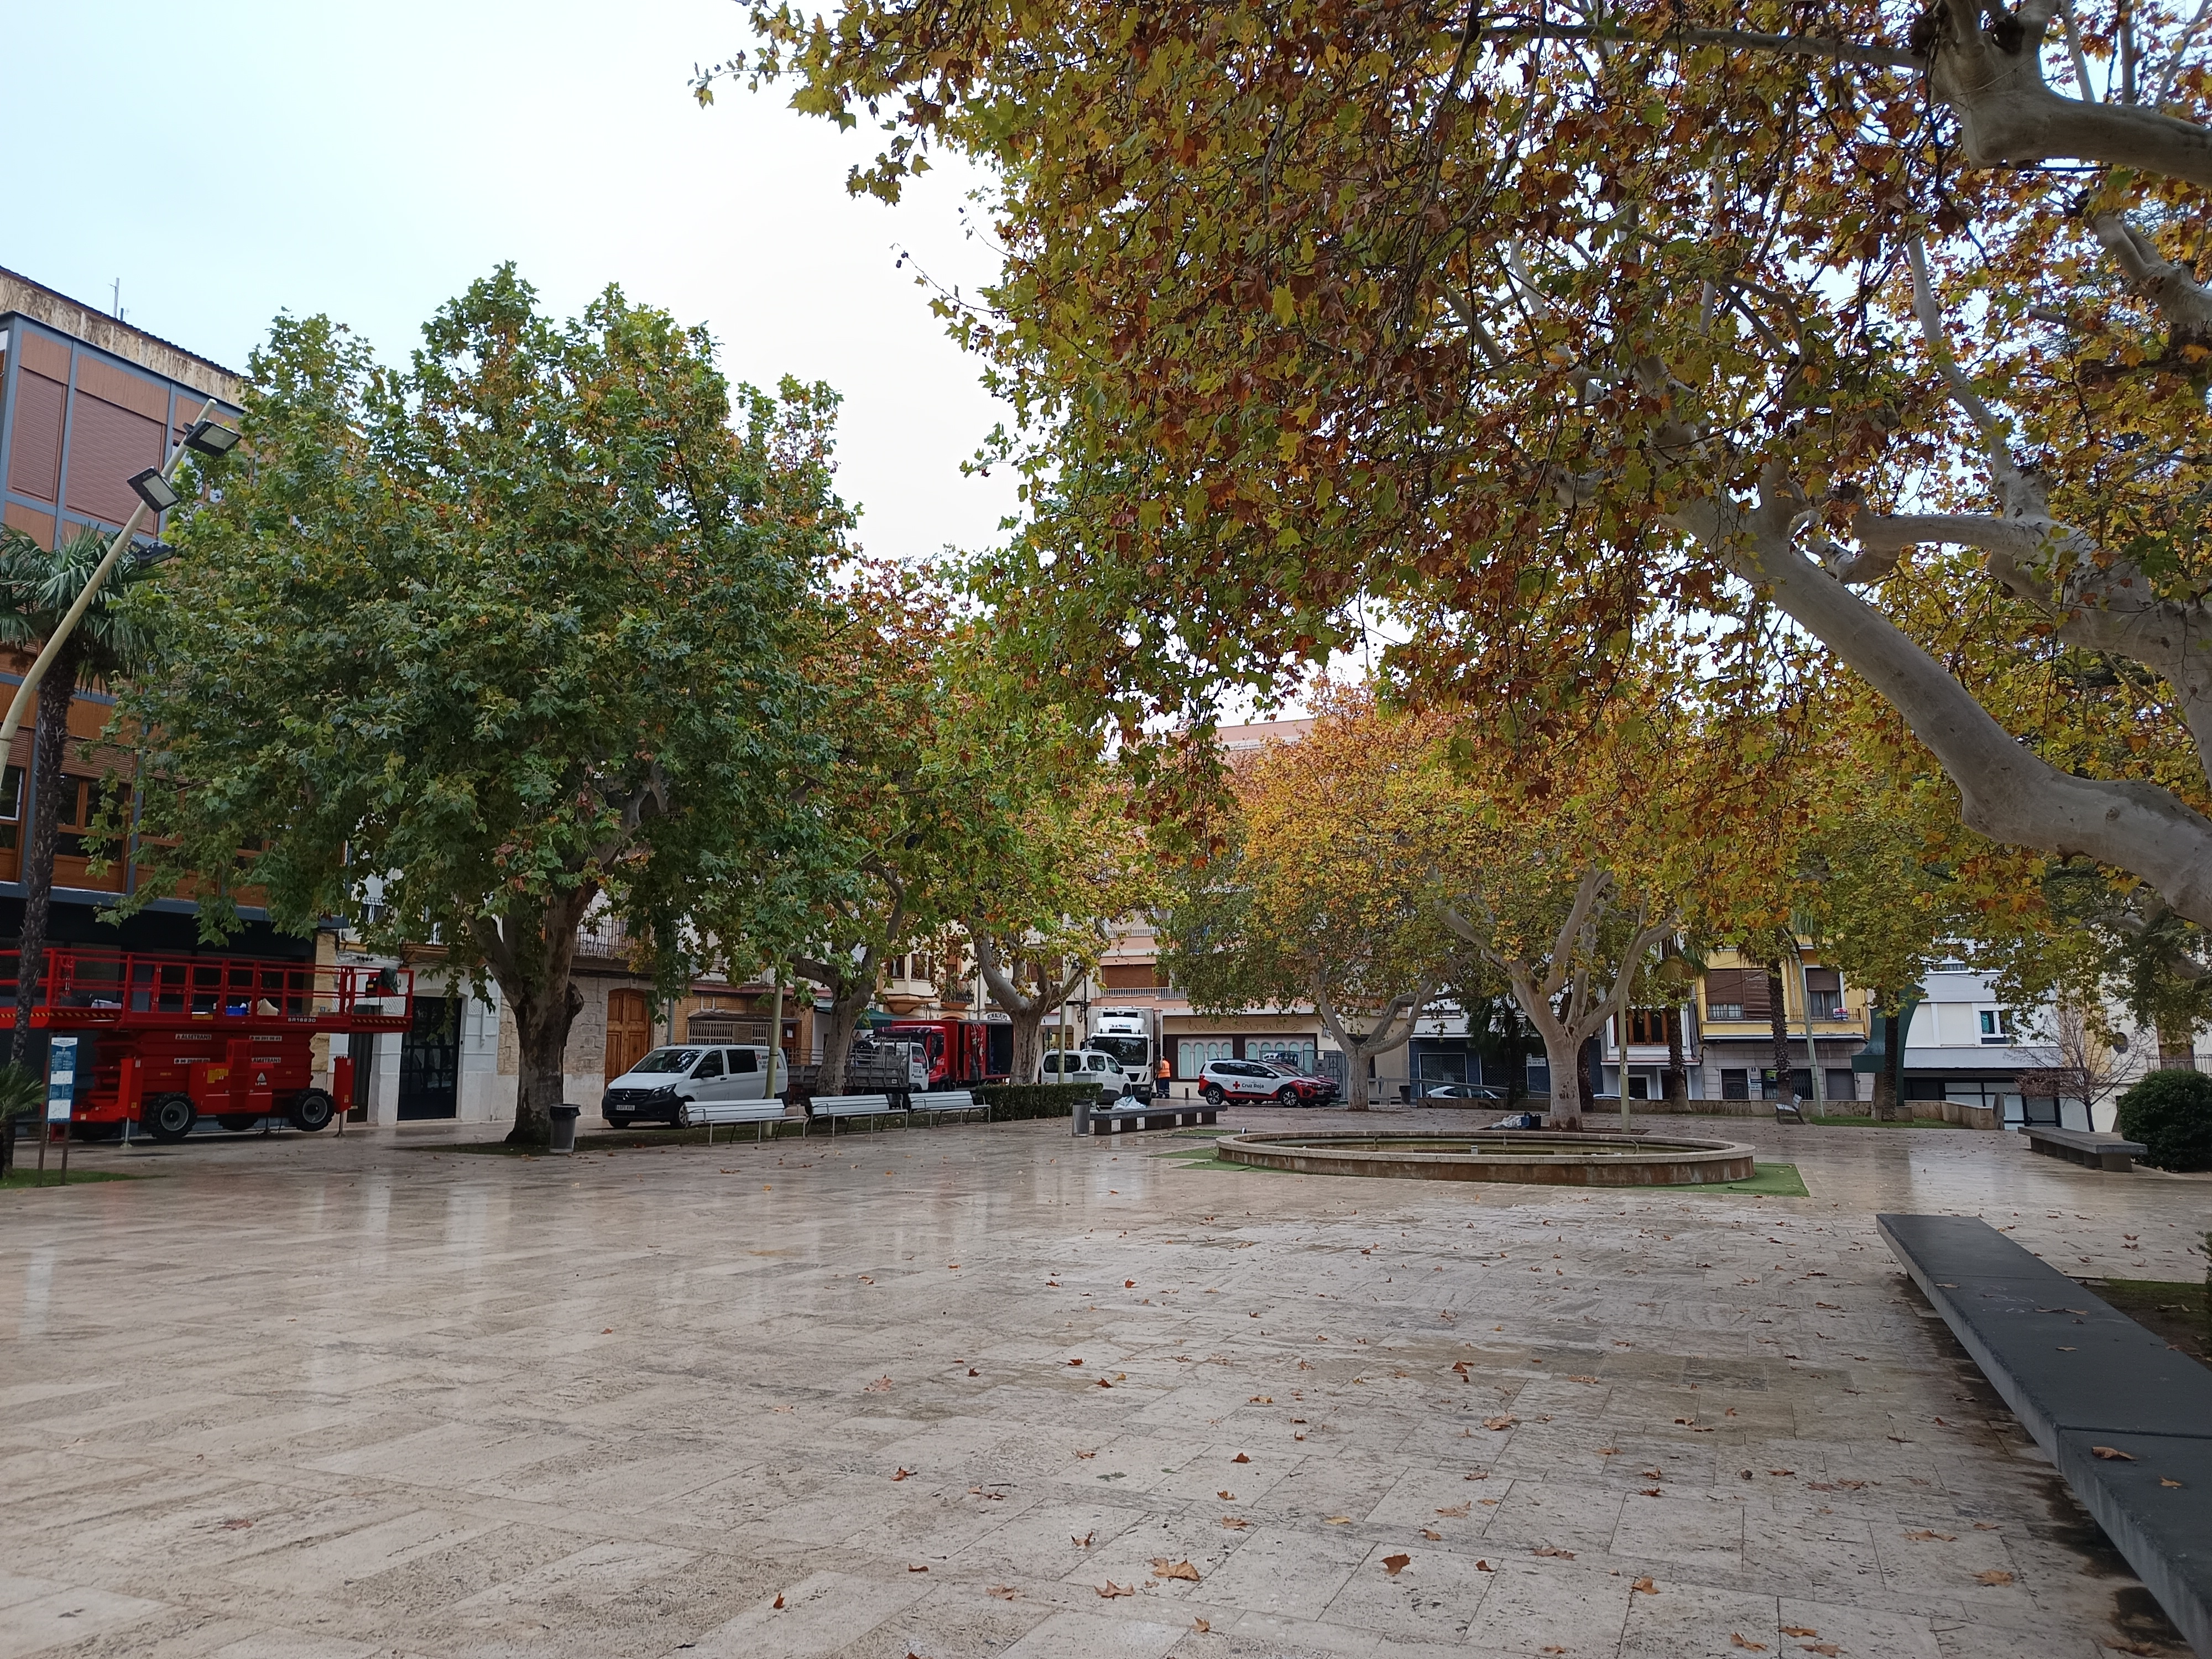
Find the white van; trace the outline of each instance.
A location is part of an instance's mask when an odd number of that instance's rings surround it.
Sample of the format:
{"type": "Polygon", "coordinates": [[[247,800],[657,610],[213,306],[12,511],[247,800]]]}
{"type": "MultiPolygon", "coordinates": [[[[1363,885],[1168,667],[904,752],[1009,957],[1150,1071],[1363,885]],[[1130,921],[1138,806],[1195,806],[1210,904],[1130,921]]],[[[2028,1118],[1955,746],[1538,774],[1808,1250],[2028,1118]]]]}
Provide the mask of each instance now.
{"type": "Polygon", "coordinates": [[[1072,1051],[1048,1050],[1043,1054],[1041,1080],[1045,1084],[1097,1082],[1109,1095],[1120,1095],[1128,1085],[1123,1070],[1115,1055],[1100,1050],[1087,1048],[1072,1051]]]}
{"type": "MultiPolygon", "coordinates": [[[[641,1119],[656,1120],[678,1127],[689,1126],[688,1107],[692,1102],[758,1100],[766,1097],[768,1046],[687,1044],[655,1048],[609,1084],[603,1097],[602,1111],[606,1121],[619,1130],[641,1119]]],[[[778,1084],[788,1085],[787,1069],[779,1065],[778,1084]]]]}

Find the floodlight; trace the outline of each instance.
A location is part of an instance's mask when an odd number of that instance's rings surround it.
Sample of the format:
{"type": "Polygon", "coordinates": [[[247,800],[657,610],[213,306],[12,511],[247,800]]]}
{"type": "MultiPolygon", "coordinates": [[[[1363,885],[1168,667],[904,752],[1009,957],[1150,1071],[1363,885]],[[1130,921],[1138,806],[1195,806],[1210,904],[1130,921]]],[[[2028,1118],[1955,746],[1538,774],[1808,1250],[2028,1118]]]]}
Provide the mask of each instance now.
{"type": "Polygon", "coordinates": [[[170,544],[157,541],[137,544],[132,550],[132,556],[137,566],[142,568],[149,568],[167,562],[178,556],[178,550],[170,544]]]}
{"type": "Polygon", "coordinates": [[[179,505],[184,498],[159,469],[149,468],[131,477],[127,483],[146,506],[157,514],[165,512],[179,505]]]}
{"type": "Polygon", "coordinates": [[[225,456],[240,442],[241,434],[235,429],[204,418],[195,422],[182,440],[186,447],[199,453],[213,457],[225,456]]]}

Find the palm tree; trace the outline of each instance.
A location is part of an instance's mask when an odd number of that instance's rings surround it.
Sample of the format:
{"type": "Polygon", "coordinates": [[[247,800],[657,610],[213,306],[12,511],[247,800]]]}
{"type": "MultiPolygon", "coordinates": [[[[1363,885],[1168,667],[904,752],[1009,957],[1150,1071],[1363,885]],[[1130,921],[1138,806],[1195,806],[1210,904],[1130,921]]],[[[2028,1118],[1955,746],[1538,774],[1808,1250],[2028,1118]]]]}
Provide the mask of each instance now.
{"type": "MultiPolygon", "coordinates": [[[[150,641],[143,624],[117,609],[113,602],[152,568],[135,557],[121,560],[53,660],[38,690],[32,776],[35,781],[32,817],[21,870],[24,903],[18,963],[18,991],[9,1061],[19,1065],[26,1059],[33,995],[42,969],[50,919],[53,868],[58,831],[70,705],[78,686],[114,678],[146,660],[150,641]]],[[[15,531],[0,532],[0,643],[33,647],[47,639],[105,556],[108,538],[88,528],[52,550],[15,531]]]]}

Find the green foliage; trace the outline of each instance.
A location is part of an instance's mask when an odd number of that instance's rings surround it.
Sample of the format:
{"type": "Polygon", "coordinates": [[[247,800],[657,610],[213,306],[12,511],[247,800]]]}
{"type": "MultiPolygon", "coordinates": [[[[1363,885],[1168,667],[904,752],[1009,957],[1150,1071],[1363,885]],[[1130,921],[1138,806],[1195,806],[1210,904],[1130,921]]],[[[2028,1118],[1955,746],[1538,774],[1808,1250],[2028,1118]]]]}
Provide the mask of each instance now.
{"type": "Polygon", "coordinates": [[[145,772],[185,786],[146,793],[141,885],[125,908],[188,890],[210,939],[235,929],[241,889],[258,888],[277,923],[297,930],[341,915],[382,942],[438,939],[461,969],[489,969],[510,992],[562,990],[574,921],[602,894],[627,921],[644,961],[672,978],[678,964],[678,922],[702,884],[732,878],[805,824],[785,805],[826,760],[805,742],[800,599],[848,520],[830,486],[830,392],[787,381],[775,398],[723,380],[707,335],[608,290],[571,323],[541,317],[530,288],[505,266],[437,313],[407,370],[378,368],[367,344],[327,319],[281,319],[252,362],[240,456],[228,463],[219,499],[191,514],[175,536],[185,557],[130,616],[162,634],[162,658],[123,692],[123,707],[145,732],[145,772]]]}
{"type": "Polygon", "coordinates": [[[992,1122],[1071,1115],[1077,1103],[1097,1104],[1102,1091],[1097,1084],[1080,1083],[1062,1085],[984,1085],[973,1089],[975,1099],[988,1107],[988,1117],[992,1122]]]}
{"type": "MultiPolygon", "coordinates": [[[[48,638],[106,556],[109,538],[96,530],[82,530],[52,550],[15,529],[0,529],[0,642],[35,649],[48,638]]],[[[155,643],[143,611],[118,602],[157,571],[127,556],[121,558],[71,634],[70,646],[79,683],[111,678],[148,660],[155,643]]]]}
{"type": "Polygon", "coordinates": [[[2148,1150],[2144,1161],[2154,1167],[2183,1173],[2212,1170],[2212,1077],[2194,1071],[2163,1070],[2150,1073],[2121,1096],[2118,1104],[2118,1129],[2124,1137],[2143,1144],[2148,1150]]]}
{"type": "Polygon", "coordinates": [[[0,1126],[4,1126],[15,1118],[36,1114],[43,1109],[47,1095],[47,1082],[33,1068],[19,1063],[0,1063],[0,1126]]]}

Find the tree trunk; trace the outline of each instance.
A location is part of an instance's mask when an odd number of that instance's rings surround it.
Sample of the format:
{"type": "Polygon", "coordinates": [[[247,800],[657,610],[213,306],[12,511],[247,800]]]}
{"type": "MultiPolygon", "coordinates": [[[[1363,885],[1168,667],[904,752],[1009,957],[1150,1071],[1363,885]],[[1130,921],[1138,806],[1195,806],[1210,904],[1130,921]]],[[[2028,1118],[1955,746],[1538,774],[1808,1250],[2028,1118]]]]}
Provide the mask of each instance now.
{"type": "Polygon", "coordinates": [[[1549,1077],[1549,1091],[1546,1107],[1546,1127],[1578,1131],[1583,1126],[1580,1079],[1582,1045],[1554,1016],[1524,1006],[1522,1012],[1543,1043],[1549,1077]]]}
{"type": "Polygon", "coordinates": [[[1662,1098],[1667,1103],[1679,1104],[1687,1103],[1686,1075],[1683,1021],[1680,1008],[1668,1009],[1664,1015],[1668,1048],[1668,1062],[1662,1079],[1662,1098]]]}
{"type": "Polygon", "coordinates": [[[1797,1103],[1794,1078],[1795,1068],[1789,1032],[1784,977],[1778,958],[1765,967],[1770,1001],[1770,1021],[1774,1067],[1777,1073],[1777,1109],[1794,1109],[1797,1103]]]}
{"type": "Polygon", "coordinates": [[[1509,999],[1504,1004],[1505,1030],[1501,1043],[1505,1072],[1506,1104],[1509,1111],[1514,1109],[1525,1095],[1526,1087],[1524,1039],[1518,1006],[1509,999]]]}
{"type": "MultiPolygon", "coordinates": [[[[1012,1027],[1012,1048],[1010,1081],[1015,1085],[1033,1084],[1040,1080],[1042,1048],[1040,1035],[1043,1018],[1060,1006],[1080,983],[1087,970],[1079,965],[1055,985],[1046,964],[1027,963],[1017,955],[1009,964],[987,932],[971,921],[967,925],[977,962],[992,1001],[1008,1016],[1012,1027]],[[1036,986],[1034,993],[1024,993],[1019,983],[1025,967],[1036,975],[1036,986]]],[[[1063,964],[1055,961],[1053,972],[1063,964]]]]}
{"type": "Polygon", "coordinates": [[[506,1141],[510,1145],[542,1148],[550,1142],[552,1108],[565,1103],[565,1052],[574,1019],[583,1006],[583,996],[565,974],[559,987],[540,986],[522,995],[502,985],[516,1024],[520,1054],[516,1118],[506,1141]]]}
{"type": "Polygon", "coordinates": [[[29,1018],[40,982],[51,919],[52,889],[65,773],[68,715],[76,685],[80,653],[74,635],[58,653],[37,692],[33,762],[27,784],[33,791],[29,837],[21,867],[24,902],[17,969],[17,1000],[9,1059],[19,1065],[25,1061],[30,1038],[29,1018]]]}
{"type": "Polygon", "coordinates": [[[1899,1097],[1902,1065],[1901,1048],[1904,1024],[1901,1016],[1893,1013],[1877,1015],[1882,1024],[1884,1065],[1875,1075],[1872,1114],[1878,1121],[1904,1121],[1909,1117],[1899,1097]]]}
{"type": "Polygon", "coordinates": [[[1346,1101],[1347,1109],[1364,1112],[1370,1109],[1370,1071],[1372,1059],[1403,1045],[1410,1037],[1413,1025],[1436,993],[1434,983],[1424,983],[1410,994],[1394,998],[1383,1009],[1367,1032],[1358,1036],[1349,1031],[1317,975],[1310,988],[1313,1000],[1327,1030],[1344,1055],[1346,1062],[1346,1101]]]}
{"type": "Polygon", "coordinates": [[[806,958],[793,958],[793,971],[830,993],[831,1004],[828,1020],[817,1028],[821,1052],[818,1075],[828,1085],[822,1092],[842,1091],[850,1053],[862,1018],[877,990],[878,951],[872,945],[848,972],[828,963],[806,958]]]}
{"type": "Polygon", "coordinates": [[[1015,1082],[1034,1084],[1042,1080],[1042,1060],[1043,1050],[1041,1034],[1045,1011],[1036,1005],[1041,999],[1030,998],[1026,1007],[1019,1011],[1007,1009],[1012,1038],[1011,1075],[1015,1082]]]}
{"type": "Polygon", "coordinates": [[[1594,1035],[1585,1039],[1577,1050],[1577,1084],[1578,1103],[1583,1115],[1594,1115],[1596,1098],[1601,1091],[1602,1046],[1601,1039],[1594,1035]]]}

